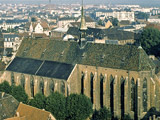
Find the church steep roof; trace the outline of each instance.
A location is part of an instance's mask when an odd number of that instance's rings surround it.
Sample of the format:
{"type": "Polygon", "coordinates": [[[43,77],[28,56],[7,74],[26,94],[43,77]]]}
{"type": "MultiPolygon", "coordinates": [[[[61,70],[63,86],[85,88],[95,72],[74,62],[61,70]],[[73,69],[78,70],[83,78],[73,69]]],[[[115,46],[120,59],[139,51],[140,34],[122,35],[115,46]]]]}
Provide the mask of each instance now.
{"type": "Polygon", "coordinates": [[[41,60],[46,60],[64,63],[71,64],[80,64],[93,66],[109,68],[122,69],[126,70],[141,71],[145,71],[153,69],[155,67],[154,63],[150,60],[148,56],[143,49],[140,51],[136,46],[122,45],[101,44],[93,43],[87,43],[84,49],[80,49],[78,44],[77,42],[63,41],[40,40],[33,40],[29,39],[23,41],[17,54],[18,57],[29,58],[31,58],[41,60]],[[139,52],[140,52],[141,57],[139,57],[139,52]],[[138,59],[141,58],[141,60],[138,59]]]}
{"type": "Polygon", "coordinates": [[[54,78],[67,80],[74,67],[74,65],[70,64],[63,63],[51,61],[39,60],[28,58],[24,58],[16,57],[10,64],[6,69],[7,71],[11,71],[15,72],[28,74],[41,76],[45,77],[49,77],[54,78]]]}

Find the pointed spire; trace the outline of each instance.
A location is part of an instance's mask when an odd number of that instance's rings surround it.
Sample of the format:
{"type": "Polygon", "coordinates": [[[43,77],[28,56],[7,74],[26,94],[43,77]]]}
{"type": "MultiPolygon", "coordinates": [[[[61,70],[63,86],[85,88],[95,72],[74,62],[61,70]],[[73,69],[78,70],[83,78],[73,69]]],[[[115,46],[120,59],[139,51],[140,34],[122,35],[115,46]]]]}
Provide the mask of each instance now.
{"type": "Polygon", "coordinates": [[[82,4],[81,13],[81,23],[80,30],[86,30],[87,29],[85,19],[83,6],[83,0],[82,0],[82,4]]]}

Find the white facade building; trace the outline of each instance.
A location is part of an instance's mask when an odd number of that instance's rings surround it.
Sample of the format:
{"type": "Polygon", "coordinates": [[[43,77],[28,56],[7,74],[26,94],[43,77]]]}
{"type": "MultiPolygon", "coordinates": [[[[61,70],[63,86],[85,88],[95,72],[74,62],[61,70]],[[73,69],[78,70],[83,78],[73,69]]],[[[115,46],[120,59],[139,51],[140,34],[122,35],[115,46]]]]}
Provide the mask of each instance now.
{"type": "Polygon", "coordinates": [[[4,49],[11,48],[14,50],[12,51],[17,51],[19,47],[21,42],[19,36],[15,34],[5,34],[3,35],[4,41],[4,49]]]}
{"type": "Polygon", "coordinates": [[[107,12],[96,12],[96,17],[105,16],[107,18],[108,17],[112,17],[116,18],[120,21],[127,20],[133,22],[135,19],[134,12],[119,11],[107,11],[109,12],[105,11],[107,12]]]}
{"type": "Polygon", "coordinates": [[[158,16],[151,16],[148,18],[148,22],[153,23],[160,23],[160,17],[158,16]]]}

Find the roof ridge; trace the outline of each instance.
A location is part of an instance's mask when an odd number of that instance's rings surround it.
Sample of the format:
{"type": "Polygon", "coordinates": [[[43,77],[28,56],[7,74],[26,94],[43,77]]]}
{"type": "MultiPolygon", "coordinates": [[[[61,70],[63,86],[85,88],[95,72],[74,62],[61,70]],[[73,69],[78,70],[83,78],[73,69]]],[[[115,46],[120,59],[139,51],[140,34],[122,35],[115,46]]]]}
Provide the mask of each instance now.
{"type": "Polygon", "coordinates": [[[47,111],[44,109],[40,109],[36,107],[34,107],[30,105],[25,104],[21,102],[20,103],[17,109],[17,111],[20,105],[28,106],[28,107],[36,109],[47,113],[51,114],[51,112],[47,111]]]}

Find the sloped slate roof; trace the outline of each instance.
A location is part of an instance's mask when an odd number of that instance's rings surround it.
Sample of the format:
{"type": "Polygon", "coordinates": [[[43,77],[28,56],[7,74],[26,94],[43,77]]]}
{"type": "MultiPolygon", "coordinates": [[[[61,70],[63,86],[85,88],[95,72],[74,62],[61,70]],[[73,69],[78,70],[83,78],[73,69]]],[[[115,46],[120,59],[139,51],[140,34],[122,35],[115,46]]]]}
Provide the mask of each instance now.
{"type": "Polygon", "coordinates": [[[16,72],[29,74],[41,76],[55,78],[67,80],[74,67],[74,65],[70,64],[56,62],[52,61],[36,60],[37,59],[24,58],[16,57],[7,68],[6,70],[16,72]]]}
{"type": "Polygon", "coordinates": [[[16,57],[7,68],[6,70],[18,72],[22,73],[35,74],[39,67],[42,63],[43,61],[31,59],[27,59],[21,58],[16,57]]]}
{"type": "Polygon", "coordinates": [[[67,80],[67,79],[72,71],[74,67],[74,65],[62,63],[55,62],[49,61],[45,61],[41,68],[40,69],[37,73],[36,75],[38,75],[48,77],[63,79],[67,80]]]}
{"type": "Polygon", "coordinates": [[[89,16],[85,16],[85,21],[88,22],[96,22],[89,16]]]}
{"type": "Polygon", "coordinates": [[[143,49],[139,50],[136,46],[122,45],[101,44],[93,43],[89,43],[82,49],[81,50],[77,42],[61,41],[41,40],[33,40],[29,39],[23,41],[17,54],[18,57],[31,58],[42,60],[46,60],[53,61],[70,64],[80,64],[93,66],[111,68],[129,70],[137,71],[141,70],[150,70],[154,68],[155,67],[154,63],[150,60],[148,56],[143,49]]]}
{"type": "MultiPolygon", "coordinates": [[[[105,29],[93,28],[89,28],[86,30],[86,34],[89,35],[94,35],[95,38],[103,37],[102,38],[106,36],[109,38],[107,39],[114,40],[123,40],[134,39],[134,33],[132,32],[120,30],[114,28],[113,30],[113,28],[109,29],[105,29]]],[[[80,36],[80,31],[78,27],[70,27],[67,32],[67,34],[73,35],[80,36]]]]}
{"type": "Polygon", "coordinates": [[[20,36],[16,34],[15,34],[5,34],[4,33],[3,38],[15,38],[20,36]]]}
{"type": "MultiPolygon", "coordinates": [[[[2,97],[4,98],[0,98],[0,120],[4,120],[5,118],[9,118],[14,116],[18,107],[19,103],[15,98],[10,95],[6,94],[2,97]]],[[[0,91],[0,97],[2,93],[0,91]]]]}

